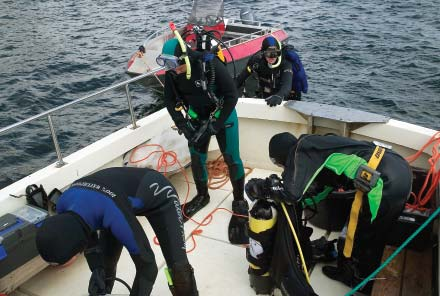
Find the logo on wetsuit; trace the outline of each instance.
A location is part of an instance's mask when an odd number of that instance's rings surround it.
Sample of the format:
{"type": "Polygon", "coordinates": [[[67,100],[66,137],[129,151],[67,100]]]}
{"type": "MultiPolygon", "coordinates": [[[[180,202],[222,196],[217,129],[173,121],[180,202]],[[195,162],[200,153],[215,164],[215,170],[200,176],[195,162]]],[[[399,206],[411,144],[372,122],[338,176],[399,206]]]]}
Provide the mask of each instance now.
{"type": "Polygon", "coordinates": [[[102,186],[98,184],[81,181],[83,182],[76,182],[71,185],[71,187],[81,187],[94,190],[105,194],[112,198],[114,198],[118,195],[112,191],[104,186],[102,186]]]}
{"type": "Polygon", "coordinates": [[[168,190],[167,193],[166,197],[168,198],[173,197],[177,199],[178,199],[178,197],[175,193],[173,188],[172,187],[168,185],[162,188],[159,187],[161,186],[157,183],[152,183],[149,188],[152,189],[154,188],[152,187],[156,187],[154,190],[153,195],[156,196],[160,194],[166,190],[168,190]]]}

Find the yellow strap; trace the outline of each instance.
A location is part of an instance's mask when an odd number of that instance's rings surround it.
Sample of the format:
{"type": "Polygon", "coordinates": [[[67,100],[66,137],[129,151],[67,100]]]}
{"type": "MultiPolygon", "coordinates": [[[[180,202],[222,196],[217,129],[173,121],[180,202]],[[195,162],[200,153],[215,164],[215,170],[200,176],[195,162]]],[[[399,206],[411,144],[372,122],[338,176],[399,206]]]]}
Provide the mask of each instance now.
{"type": "MultiPolygon", "coordinates": [[[[353,248],[355,231],[356,231],[359,214],[359,212],[362,206],[362,202],[363,192],[357,189],[354,200],[352,204],[350,215],[345,242],[343,253],[346,258],[351,258],[353,248]]],[[[376,169],[380,162],[385,152],[385,148],[377,145],[367,165],[374,170],[376,169]]],[[[361,172],[361,177],[367,180],[370,180],[372,176],[368,171],[361,172]]]]}

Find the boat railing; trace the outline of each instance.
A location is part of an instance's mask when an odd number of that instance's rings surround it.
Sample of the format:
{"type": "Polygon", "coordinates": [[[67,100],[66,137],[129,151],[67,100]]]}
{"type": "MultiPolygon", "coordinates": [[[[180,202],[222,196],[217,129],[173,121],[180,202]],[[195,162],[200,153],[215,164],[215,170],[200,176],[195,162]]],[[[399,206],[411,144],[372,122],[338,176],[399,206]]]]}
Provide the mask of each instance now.
{"type": "Polygon", "coordinates": [[[129,87],[130,84],[151,75],[154,75],[158,71],[162,70],[164,67],[157,67],[143,74],[122,82],[116,84],[101,90],[77,99],[46,111],[39,114],[15,123],[0,129],[0,136],[17,128],[26,124],[45,117],[47,118],[52,139],[57,157],[56,167],[61,167],[66,164],[63,159],[56,131],[52,119],[52,115],[86,100],[93,98],[113,90],[124,87],[131,119],[131,128],[136,130],[137,125],[129,87]]]}
{"type": "MultiPolygon", "coordinates": [[[[252,39],[256,37],[262,36],[270,33],[277,29],[281,28],[281,23],[266,22],[250,20],[234,19],[228,17],[227,22],[228,25],[235,25],[240,24],[258,28],[262,27],[262,29],[251,33],[245,34],[241,34],[237,37],[224,42],[228,46],[235,45],[252,39]]],[[[164,34],[171,29],[167,25],[149,35],[148,35],[146,39],[142,44],[147,48],[149,42],[158,37],[166,35],[164,34]]],[[[180,23],[176,25],[179,28],[183,28],[184,24],[180,23]]],[[[169,38],[174,37],[170,30],[169,38]]]]}

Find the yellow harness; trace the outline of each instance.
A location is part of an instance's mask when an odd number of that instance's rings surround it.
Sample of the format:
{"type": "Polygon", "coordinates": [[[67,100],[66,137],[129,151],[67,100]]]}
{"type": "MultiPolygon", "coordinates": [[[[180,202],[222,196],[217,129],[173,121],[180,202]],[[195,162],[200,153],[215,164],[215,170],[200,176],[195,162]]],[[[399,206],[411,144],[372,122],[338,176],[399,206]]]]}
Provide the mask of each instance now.
{"type": "Polygon", "coordinates": [[[354,241],[354,237],[357,226],[359,216],[359,212],[362,206],[363,194],[369,191],[365,184],[375,184],[379,175],[378,172],[375,171],[379,164],[384,154],[386,149],[381,146],[376,146],[376,147],[367,165],[368,166],[361,166],[358,171],[357,180],[362,181],[357,184],[358,191],[357,189],[354,200],[352,204],[350,215],[345,242],[343,253],[346,258],[350,258],[352,254],[353,247],[354,241]]]}

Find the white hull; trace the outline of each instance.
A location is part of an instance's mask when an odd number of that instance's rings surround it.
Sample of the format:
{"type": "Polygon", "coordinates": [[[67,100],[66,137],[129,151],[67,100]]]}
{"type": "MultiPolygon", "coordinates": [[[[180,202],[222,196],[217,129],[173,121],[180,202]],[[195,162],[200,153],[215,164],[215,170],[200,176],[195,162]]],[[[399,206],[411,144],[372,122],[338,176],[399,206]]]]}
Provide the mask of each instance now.
{"type": "MultiPolygon", "coordinates": [[[[434,134],[434,130],[395,120],[382,123],[345,124],[336,120],[316,117],[312,120],[308,117],[286,106],[268,108],[263,100],[242,98],[237,105],[240,129],[240,152],[245,165],[255,169],[250,177],[266,177],[272,172],[280,172],[278,168],[271,163],[268,156],[268,143],[273,134],[288,131],[298,136],[311,130],[317,134],[333,133],[346,135],[359,140],[377,140],[393,146],[394,150],[405,156],[413,154],[425,144],[434,134]]],[[[0,191],[0,215],[10,212],[25,204],[25,199],[12,198],[9,194],[18,195],[23,194],[27,184],[43,184],[48,193],[54,188],[64,189],[73,181],[101,168],[123,165],[123,155],[132,149],[172,126],[172,122],[166,110],[164,109],[138,121],[138,129],[126,127],[64,158],[67,164],[59,168],[53,164],[18,181],[0,191]]],[[[247,265],[244,248],[230,245],[227,238],[227,226],[230,215],[220,211],[209,226],[203,228],[202,236],[196,236],[197,248],[189,254],[189,260],[194,267],[200,295],[225,295],[225,289],[230,289],[231,295],[256,295],[248,285],[247,265]]],[[[88,281],[90,274],[84,259],[81,257],[71,266],[64,269],[49,267],[30,280],[24,283],[28,278],[46,266],[38,257],[27,264],[19,276],[0,279],[0,293],[20,287],[14,295],[46,295],[86,295],[88,281]]],[[[316,268],[312,275],[312,286],[319,295],[342,295],[351,289],[326,278],[320,273],[320,268],[316,268]]],[[[164,260],[159,247],[153,244],[152,239],[154,235],[145,219],[140,219],[153,248],[160,271],[152,295],[170,295],[163,272],[164,260]]],[[[231,209],[231,188],[228,183],[224,188],[210,192],[212,202],[196,216],[199,221],[214,208],[219,206],[231,209]]],[[[124,252],[118,267],[118,276],[131,284],[135,271],[128,254],[124,252]]],[[[186,184],[182,175],[178,174],[171,178],[182,200],[186,194],[186,184]]],[[[185,231],[188,238],[188,248],[193,245],[189,235],[198,226],[190,221],[185,224],[185,231]]],[[[426,149],[425,153],[414,165],[427,168],[426,163],[431,151],[426,149]]],[[[215,141],[211,141],[210,158],[219,154],[215,141]]],[[[114,293],[127,294],[125,287],[116,283],[114,293]]],[[[319,238],[325,230],[316,229],[312,238],[319,238]]],[[[194,193],[193,183],[191,184],[190,198],[194,193]]],[[[314,106],[313,103],[300,102],[306,106],[314,106]]]]}

